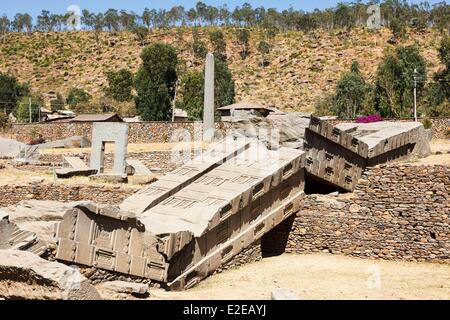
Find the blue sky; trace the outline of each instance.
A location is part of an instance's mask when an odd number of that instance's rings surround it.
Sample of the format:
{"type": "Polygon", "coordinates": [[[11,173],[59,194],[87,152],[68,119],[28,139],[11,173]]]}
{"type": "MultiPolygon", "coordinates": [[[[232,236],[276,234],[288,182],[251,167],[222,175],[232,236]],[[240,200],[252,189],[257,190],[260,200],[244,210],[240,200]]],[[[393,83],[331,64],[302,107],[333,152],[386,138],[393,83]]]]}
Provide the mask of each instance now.
{"type": "MultiPolygon", "coordinates": [[[[198,0],[126,0],[49,0],[0,0],[0,15],[5,14],[10,17],[19,12],[28,12],[34,17],[38,15],[42,9],[46,9],[52,12],[64,13],[69,5],[77,5],[82,9],[87,9],[95,12],[104,11],[109,8],[132,10],[137,13],[141,13],[145,7],[154,8],[169,8],[175,5],[182,5],[186,8],[192,8],[198,0]]],[[[204,0],[203,2],[209,5],[213,5],[218,6],[226,3],[229,9],[231,9],[246,2],[251,3],[254,7],[262,5],[267,8],[271,7],[275,7],[279,9],[286,9],[291,5],[296,9],[301,9],[307,11],[317,8],[321,9],[335,6],[339,2],[346,2],[335,0],[289,0],[285,1],[275,0],[263,0],[255,1],[249,0],[245,1],[235,0],[204,0]]],[[[443,0],[429,0],[428,3],[433,4],[443,0]]],[[[419,3],[423,0],[410,0],[409,3],[419,3]]]]}

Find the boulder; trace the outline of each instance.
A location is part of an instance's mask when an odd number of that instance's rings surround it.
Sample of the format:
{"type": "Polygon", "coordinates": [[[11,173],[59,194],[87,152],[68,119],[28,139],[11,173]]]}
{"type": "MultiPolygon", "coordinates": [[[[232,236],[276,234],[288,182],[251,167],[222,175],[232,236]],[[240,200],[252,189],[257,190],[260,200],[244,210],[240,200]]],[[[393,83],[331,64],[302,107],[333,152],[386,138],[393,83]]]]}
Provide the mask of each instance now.
{"type": "Polygon", "coordinates": [[[271,293],[271,300],[302,300],[300,297],[295,294],[296,293],[289,289],[280,288],[276,288],[278,289],[274,289],[271,293]]]}
{"type": "Polygon", "coordinates": [[[102,298],[97,291],[84,276],[80,274],[78,270],[57,262],[52,262],[45,260],[30,252],[14,250],[0,250],[0,298],[13,299],[26,299],[77,300],[98,300],[102,298]]]}
{"type": "Polygon", "coordinates": [[[16,205],[5,208],[2,208],[2,213],[0,215],[9,215],[9,221],[17,225],[22,230],[29,231],[37,234],[41,240],[48,242],[53,242],[53,239],[55,228],[58,222],[61,221],[65,212],[81,202],[67,202],[67,203],[55,201],[29,200],[23,200],[16,205]]]}
{"type": "Polygon", "coordinates": [[[136,294],[143,295],[147,293],[149,288],[148,284],[138,283],[129,282],[125,281],[111,281],[103,283],[102,282],[102,287],[109,290],[119,293],[123,293],[136,294]]]}
{"type": "Polygon", "coordinates": [[[233,133],[238,136],[242,136],[250,138],[256,138],[270,148],[274,149],[280,146],[288,147],[298,149],[303,149],[305,130],[309,125],[310,121],[310,114],[308,113],[295,112],[283,114],[272,114],[266,117],[261,117],[242,112],[241,112],[238,117],[234,117],[232,121],[233,133]]]}

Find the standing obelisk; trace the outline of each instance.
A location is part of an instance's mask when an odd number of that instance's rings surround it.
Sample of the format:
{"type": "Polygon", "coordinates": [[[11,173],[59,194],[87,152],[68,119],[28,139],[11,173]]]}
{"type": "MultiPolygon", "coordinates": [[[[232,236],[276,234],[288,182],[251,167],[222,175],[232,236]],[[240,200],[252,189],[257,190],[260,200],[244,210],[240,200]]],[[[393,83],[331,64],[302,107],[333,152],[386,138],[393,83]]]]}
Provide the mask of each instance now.
{"type": "Polygon", "coordinates": [[[209,142],[213,140],[214,136],[215,127],[214,122],[214,57],[212,53],[208,53],[206,57],[205,69],[204,92],[204,99],[203,122],[203,140],[209,142]]]}

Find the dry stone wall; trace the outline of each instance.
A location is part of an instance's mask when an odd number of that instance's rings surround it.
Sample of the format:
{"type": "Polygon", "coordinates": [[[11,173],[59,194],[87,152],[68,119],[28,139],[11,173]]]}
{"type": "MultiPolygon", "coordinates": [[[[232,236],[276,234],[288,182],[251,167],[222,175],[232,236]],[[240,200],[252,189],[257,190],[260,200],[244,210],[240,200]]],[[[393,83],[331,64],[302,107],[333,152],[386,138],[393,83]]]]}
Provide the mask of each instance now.
{"type": "Polygon", "coordinates": [[[450,195],[450,171],[448,166],[419,166],[395,164],[393,165],[382,165],[367,171],[356,187],[353,197],[348,199],[339,197],[334,200],[327,199],[325,202],[320,195],[308,195],[304,201],[304,209],[299,211],[293,223],[286,246],[286,251],[295,253],[316,252],[328,252],[363,257],[420,261],[435,261],[450,262],[450,195]]]}
{"type": "MultiPolygon", "coordinates": [[[[40,133],[46,141],[52,141],[66,138],[72,136],[85,136],[91,140],[92,127],[92,123],[43,123],[41,124],[14,124],[8,129],[0,132],[0,136],[14,139],[23,142],[28,142],[31,138],[35,137],[40,133]]],[[[129,132],[129,143],[160,143],[169,142],[173,133],[180,129],[186,129],[193,139],[194,136],[201,136],[195,131],[200,129],[201,125],[190,122],[140,122],[136,123],[130,123],[129,132]]],[[[432,132],[433,138],[439,139],[443,139],[447,138],[446,133],[450,126],[450,119],[446,118],[431,118],[432,124],[432,132]]],[[[223,134],[233,126],[228,122],[215,122],[216,129],[223,134]]],[[[354,119],[340,119],[338,120],[329,120],[333,123],[350,122],[354,119]]],[[[414,121],[411,119],[384,119],[387,121],[414,121]]]]}
{"type": "MultiPolygon", "coordinates": [[[[283,244],[286,252],[295,253],[327,252],[369,258],[395,259],[413,261],[431,261],[450,262],[450,170],[448,166],[439,165],[431,166],[416,166],[396,163],[368,169],[358,183],[353,194],[348,194],[337,196],[307,195],[303,201],[303,209],[299,211],[294,219],[289,219],[262,238],[262,247],[257,243],[224,266],[220,271],[249,262],[259,260],[271,244],[276,248],[271,252],[279,252],[283,244]]],[[[69,185],[53,183],[32,183],[28,184],[0,186],[0,207],[12,205],[26,199],[69,201],[91,200],[103,203],[117,204],[138,190],[137,187],[105,185],[69,185]]]]}
{"type": "Polygon", "coordinates": [[[80,185],[56,183],[29,183],[13,185],[4,185],[0,186],[0,207],[4,207],[16,204],[22,200],[50,200],[67,202],[72,201],[89,200],[101,203],[110,204],[119,204],[127,197],[139,190],[139,187],[124,186],[116,185],[80,185]]]}
{"type": "MultiPolygon", "coordinates": [[[[8,129],[0,132],[0,136],[11,138],[22,142],[26,142],[40,134],[47,141],[52,141],[66,138],[72,136],[84,136],[91,140],[92,128],[93,122],[73,123],[55,123],[27,124],[14,124],[8,129]]],[[[176,134],[177,130],[187,130],[193,140],[195,136],[201,137],[200,133],[196,130],[201,130],[202,124],[191,122],[140,122],[129,124],[129,138],[128,143],[159,143],[170,142],[173,136],[181,138],[181,134],[176,134]]],[[[224,133],[230,128],[230,124],[225,122],[215,122],[216,128],[219,132],[224,133]]]]}

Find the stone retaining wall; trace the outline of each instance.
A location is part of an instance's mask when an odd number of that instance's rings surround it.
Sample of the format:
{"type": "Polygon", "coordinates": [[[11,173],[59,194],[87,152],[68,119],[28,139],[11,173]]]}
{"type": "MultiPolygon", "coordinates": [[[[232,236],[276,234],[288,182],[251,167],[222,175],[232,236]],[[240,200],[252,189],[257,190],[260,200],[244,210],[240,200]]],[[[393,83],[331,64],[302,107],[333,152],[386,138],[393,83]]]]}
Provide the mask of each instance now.
{"type": "MultiPolygon", "coordinates": [[[[92,126],[93,122],[55,123],[50,123],[30,124],[14,124],[6,130],[0,132],[0,136],[14,139],[26,143],[32,138],[36,137],[40,134],[47,141],[52,141],[62,139],[73,136],[84,136],[91,140],[92,126]]],[[[195,136],[200,136],[202,126],[201,123],[187,122],[139,122],[129,124],[129,143],[159,143],[170,142],[173,135],[177,130],[184,129],[188,131],[193,141],[195,136]]],[[[217,122],[216,127],[219,132],[223,133],[230,127],[230,123],[224,122],[217,122]]],[[[174,137],[181,137],[181,133],[174,137]]]]}
{"type": "MultiPolygon", "coordinates": [[[[360,257],[420,261],[433,261],[450,262],[450,195],[450,171],[448,166],[419,166],[395,164],[391,165],[383,165],[366,172],[356,187],[353,197],[348,199],[337,197],[333,200],[324,201],[320,195],[308,195],[304,201],[304,209],[298,212],[290,231],[286,246],[286,251],[295,253],[316,252],[328,252],[360,257]]],[[[276,239],[271,240],[276,242],[281,237],[279,232],[276,239]]]]}
{"type": "MultiPolygon", "coordinates": [[[[305,197],[303,209],[297,213],[296,218],[288,219],[262,238],[262,249],[257,243],[225,265],[221,270],[260,259],[265,253],[285,248],[286,252],[296,253],[327,252],[367,258],[395,259],[413,261],[431,261],[450,262],[450,169],[446,166],[416,166],[396,163],[368,169],[359,181],[353,194],[347,194],[336,196],[311,194],[305,197]],[[271,245],[276,250],[269,250],[271,245]]],[[[138,190],[138,187],[101,185],[70,185],[47,183],[30,183],[32,184],[0,186],[0,207],[14,204],[26,199],[69,201],[84,200],[91,200],[103,203],[117,204],[138,190]]]]}
{"type": "Polygon", "coordinates": [[[99,203],[112,204],[119,204],[127,197],[131,195],[140,189],[139,187],[104,185],[80,185],[56,183],[39,183],[30,183],[14,185],[4,185],[0,186],[0,207],[4,207],[16,204],[22,200],[51,200],[64,202],[86,200],[91,200],[99,203]]]}
{"type": "MultiPolygon", "coordinates": [[[[0,131],[0,136],[14,139],[23,142],[28,142],[31,138],[35,137],[40,133],[46,141],[52,141],[66,138],[72,136],[85,136],[91,139],[92,123],[42,123],[40,124],[14,124],[7,130],[0,131]]],[[[129,132],[129,143],[159,143],[170,142],[173,134],[176,130],[185,129],[190,133],[192,141],[198,134],[202,127],[200,123],[188,122],[139,122],[137,123],[130,123],[129,132]]],[[[443,139],[447,138],[446,133],[450,126],[450,119],[446,118],[430,118],[433,124],[432,129],[433,138],[438,139],[443,139]]],[[[223,134],[232,127],[230,122],[216,122],[216,128],[223,134]]],[[[330,122],[335,123],[354,121],[354,119],[339,119],[335,120],[329,120],[330,122]]],[[[413,119],[383,119],[386,121],[413,121],[413,119]]]]}

